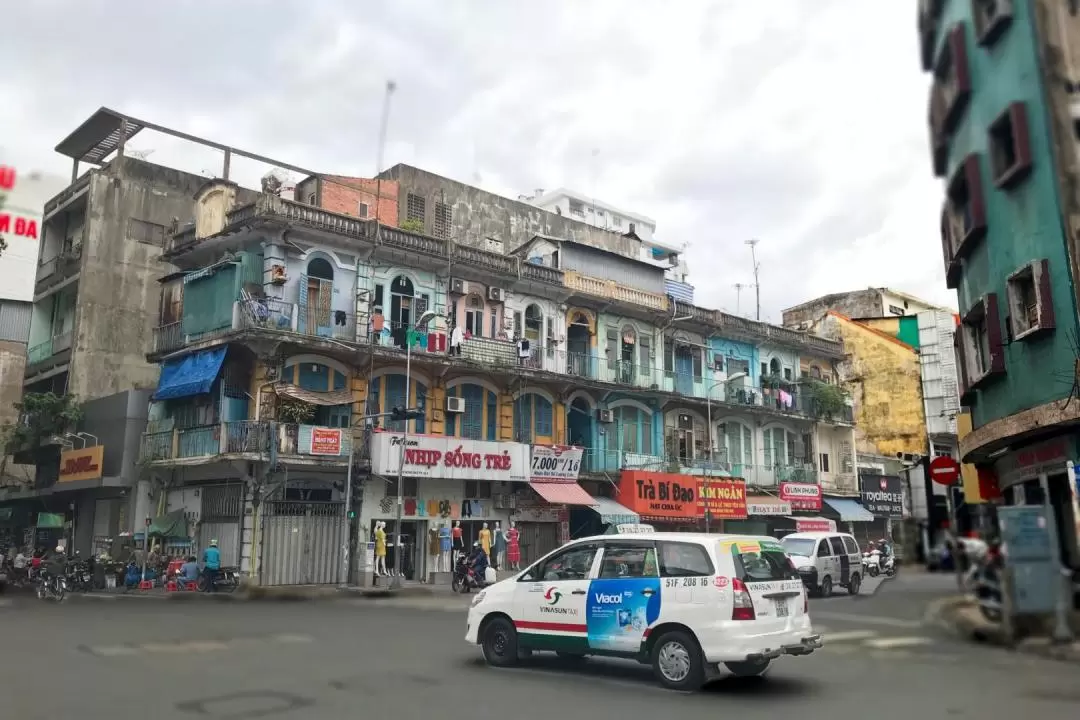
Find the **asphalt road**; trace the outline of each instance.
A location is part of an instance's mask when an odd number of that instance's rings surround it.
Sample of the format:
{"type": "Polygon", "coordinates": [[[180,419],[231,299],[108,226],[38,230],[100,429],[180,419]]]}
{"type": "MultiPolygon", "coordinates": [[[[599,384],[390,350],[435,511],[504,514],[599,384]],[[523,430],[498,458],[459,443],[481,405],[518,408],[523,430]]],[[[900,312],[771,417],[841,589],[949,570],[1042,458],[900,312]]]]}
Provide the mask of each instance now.
{"type": "Polygon", "coordinates": [[[277,604],[259,603],[234,604],[74,599],[58,605],[16,597],[0,607],[0,716],[29,720],[66,718],[124,720],[283,718],[303,720],[350,718],[420,719],[435,716],[537,720],[645,716],[714,719],[719,711],[746,720],[787,716],[814,720],[872,715],[876,720],[1027,717],[1075,719],[1080,700],[1076,667],[962,643],[922,627],[918,617],[928,599],[951,592],[947,583],[914,575],[891,581],[872,596],[813,600],[811,612],[826,637],[827,648],[807,658],[780,660],[764,680],[723,679],[699,694],[678,694],[658,688],[644,665],[593,659],[583,668],[570,670],[542,654],[518,670],[496,670],[485,667],[477,650],[463,643],[464,612],[457,598],[277,604]]]}

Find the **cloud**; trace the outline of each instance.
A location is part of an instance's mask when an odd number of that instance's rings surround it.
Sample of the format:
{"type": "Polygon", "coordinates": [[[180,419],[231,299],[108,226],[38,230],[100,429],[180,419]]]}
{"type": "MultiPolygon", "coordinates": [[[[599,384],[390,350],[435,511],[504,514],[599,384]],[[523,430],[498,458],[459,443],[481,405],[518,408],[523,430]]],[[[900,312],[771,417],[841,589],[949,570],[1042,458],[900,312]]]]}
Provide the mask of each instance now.
{"type": "MultiPolygon", "coordinates": [[[[513,197],[536,188],[572,187],[658,221],[658,236],[669,243],[686,244],[699,304],[735,309],[735,283],[750,283],[753,275],[746,238],[758,238],[764,316],[778,321],[780,309],[820,294],[885,284],[946,304],[956,303],[944,284],[936,217],[942,191],[930,173],[925,124],[927,78],[919,72],[914,12],[909,3],[868,3],[857,0],[777,0],[771,3],[616,1],[509,3],[492,0],[389,0],[360,4],[337,0],[279,0],[273,4],[244,0],[208,6],[189,0],[164,5],[133,0],[40,0],[6,8],[8,70],[0,85],[9,101],[0,112],[0,161],[66,173],[70,166],[51,149],[93,110],[103,105],[307,168],[336,173],[370,175],[374,170],[384,82],[396,80],[385,163],[406,162],[513,197]]],[[[131,145],[155,151],[150,160],[197,171],[220,168],[220,154],[144,132],[131,145]]],[[[234,161],[242,180],[253,184],[266,168],[234,161]]]]}

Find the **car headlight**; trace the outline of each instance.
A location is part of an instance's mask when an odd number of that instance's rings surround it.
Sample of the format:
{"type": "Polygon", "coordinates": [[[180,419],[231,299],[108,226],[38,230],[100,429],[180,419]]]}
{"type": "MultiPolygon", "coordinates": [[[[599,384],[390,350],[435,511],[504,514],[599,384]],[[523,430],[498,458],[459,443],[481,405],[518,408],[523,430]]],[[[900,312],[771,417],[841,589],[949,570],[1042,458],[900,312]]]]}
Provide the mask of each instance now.
{"type": "Polygon", "coordinates": [[[471,607],[474,607],[484,600],[486,591],[480,591],[474,598],[471,603],[471,607]]]}
{"type": "Polygon", "coordinates": [[[810,564],[809,565],[805,565],[798,567],[799,572],[808,571],[813,571],[815,567],[814,565],[810,564]]]}

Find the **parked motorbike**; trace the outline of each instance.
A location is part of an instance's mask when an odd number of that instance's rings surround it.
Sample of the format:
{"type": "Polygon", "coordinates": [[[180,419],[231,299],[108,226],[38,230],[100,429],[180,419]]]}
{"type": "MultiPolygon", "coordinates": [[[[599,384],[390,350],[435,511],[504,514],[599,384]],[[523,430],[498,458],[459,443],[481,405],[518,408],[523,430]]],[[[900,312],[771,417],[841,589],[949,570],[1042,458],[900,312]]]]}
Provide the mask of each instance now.
{"type": "Polygon", "coordinates": [[[66,577],[62,575],[53,575],[43,570],[38,576],[37,595],[39,599],[48,600],[62,601],[66,595],[68,587],[66,577]]]}
{"type": "Polygon", "coordinates": [[[973,563],[965,579],[966,584],[975,596],[980,611],[986,619],[992,622],[1001,622],[1003,614],[1003,599],[1000,573],[1004,563],[1004,557],[1001,551],[1000,543],[995,542],[989,545],[985,554],[973,563]]]}

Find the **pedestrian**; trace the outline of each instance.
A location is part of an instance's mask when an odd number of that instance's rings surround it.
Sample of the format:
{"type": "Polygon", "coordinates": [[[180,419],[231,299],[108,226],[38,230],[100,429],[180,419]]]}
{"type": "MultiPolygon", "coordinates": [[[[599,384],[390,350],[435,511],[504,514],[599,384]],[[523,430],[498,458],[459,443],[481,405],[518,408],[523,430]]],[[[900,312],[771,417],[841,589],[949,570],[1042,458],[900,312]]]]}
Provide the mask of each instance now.
{"type": "Polygon", "coordinates": [[[214,592],[217,576],[220,570],[220,551],[218,547],[218,540],[212,539],[209,546],[203,551],[203,572],[206,583],[206,592],[214,592]]]}

